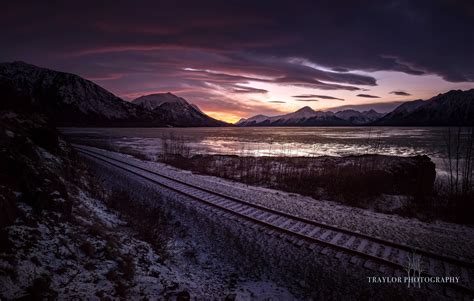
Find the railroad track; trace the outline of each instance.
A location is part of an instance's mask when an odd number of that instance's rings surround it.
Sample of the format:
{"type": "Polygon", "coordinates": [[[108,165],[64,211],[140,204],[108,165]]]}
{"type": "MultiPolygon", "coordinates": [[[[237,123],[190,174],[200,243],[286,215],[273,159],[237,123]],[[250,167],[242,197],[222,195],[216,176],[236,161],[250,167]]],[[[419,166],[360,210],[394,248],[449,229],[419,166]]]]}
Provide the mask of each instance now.
{"type": "Polygon", "coordinates": [[[170,190],[183,195],[231,215],[235,216],[254,226],[256,225],[264,228],[271,234],[277,233],[281,236],[283,235],[298,246],[306,245],[312,248],[319,247],[322,254],[332,254],[338,258],[348,258],[351,263],[360,265],[370,270],[382,272],[392,277],[394,271],[400,275],[405,272],[409,257],[415,254],[421,257],[423,270],[422,276],[442,277],[447,276],[460,276],[460,283],[447,284],[453,289],[469,296],[474,296],[474,289],[471,283],[474,279],[474,263],[465,258],[438,254],[392,241],[368,235],[355,231],[307,219],[252,203],[206,189],[149,169],[139,163],[133,164],[101,153],[78,145],[73,146],[80,153],[136,175],[170,190]]]}

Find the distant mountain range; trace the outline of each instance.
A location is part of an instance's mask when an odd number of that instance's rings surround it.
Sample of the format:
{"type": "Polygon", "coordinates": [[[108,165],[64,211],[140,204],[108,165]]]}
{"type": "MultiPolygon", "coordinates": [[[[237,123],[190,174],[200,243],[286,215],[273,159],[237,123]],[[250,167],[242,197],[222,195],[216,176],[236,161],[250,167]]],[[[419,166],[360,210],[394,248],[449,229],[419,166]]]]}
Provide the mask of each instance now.
{"type": "Polygon", "coordinates": [[[50,70],[21,62],[0,63],[0,108],[42,113],[50,117],[57,126],[109,126],[132,127],[177,126],[222,126],[227,124],[210,117],[201,112],[195,105],[191,105],[185,100],[170,93],[149,95],[137,99],[132,102],[125,101],[94,83],[77,75],[50,70]]]}
{"type": "Polygon", "coordinates": [[[239,120],[236,124],[238,126],[347,126],[362,125],[385,126],[474,126],[474,89],[464,91],[454,90],[436,96],[428,100],[416,100],[407,102],[400,105],[392,111],[388,113],[379,113],[373,110],[365,111],[361,112],[353,110],[345,110],[336,112],[328,111],[316,111],[308,107],[304,107],[295,112],[283,115],[273,116],[257,115],[251,118],[239,120]]]}
{"type": "Polygon", "coordinates": [[[270,117],[269,116],[259,115],[246,119],[242,119],[235,125],[242,126],[340,126],[359,125],[371,123],[381,118],[384,114],[372,110],[360,112],[353,110],[348,110],[340,111],[335,113],[331,111],[316,111],[307,106],[292,113],[270,117]]]}
{"type": "MultiPolygon", "coordinates": [[[[184,98],[168,93],[146,95],[129,102],[118,97],[96,84],[77,75],[55,71],[20,62],[0,63],[0,109],[7,109],[42,113],[48,116],[59,126],[152,127],[226,126],[230,124],[211,118],[204,113],[195,105],[188,103],[184,98]]],[[[306,106],[295,112],[277,116],[258,115],[247,119],[241,119],[236,126],[344,126],[363,125],[388,126],[474,126],[474,89],[465,91],[454,90],[436,96],[428,100],[417,100],[403,103],[392,111],[385,114],[370,110],[366,111],[346,110],[336,112],[328,111],[316,111],[306,106]]]]}

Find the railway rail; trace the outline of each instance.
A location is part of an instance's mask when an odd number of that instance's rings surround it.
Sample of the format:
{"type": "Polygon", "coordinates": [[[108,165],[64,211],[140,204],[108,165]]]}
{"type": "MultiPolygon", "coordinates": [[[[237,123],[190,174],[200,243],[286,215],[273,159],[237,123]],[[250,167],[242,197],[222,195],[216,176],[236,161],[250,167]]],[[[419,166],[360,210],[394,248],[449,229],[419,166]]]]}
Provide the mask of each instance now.
{"type": "Polygon", "coordinates": [[[474,289],[472,285],[474,278],[474,262],[462,257],[455,257],[444,254],[440,255],[423,249],[412,247],[379,237],[372,236],[356,231],[308,219],[232,197],[163,174],[145,167],[145,164],[132,164],[123,160],[111,157],[82,146],[74,145],[75,149],[81,154],[106,163],[120,169],[128,172],[206,205],[243,220],[250,225],[262,227],[271,234],[275,233],[286,238],[299,246],[305,245],[312,249],[318,247],[321,254],[334,256],[338,258],[348,258],[351,263],[360,265],[367,269],[384,273],[396,272],[400,275],[406,272],[407,264],[413,254],[421,257],[423,269],[422,276],[431,276],[435,277],[456,276],[460,277],[460,283],[449,283],[449,288],[460,292],[466,296],[474,296],[474,289]]]}

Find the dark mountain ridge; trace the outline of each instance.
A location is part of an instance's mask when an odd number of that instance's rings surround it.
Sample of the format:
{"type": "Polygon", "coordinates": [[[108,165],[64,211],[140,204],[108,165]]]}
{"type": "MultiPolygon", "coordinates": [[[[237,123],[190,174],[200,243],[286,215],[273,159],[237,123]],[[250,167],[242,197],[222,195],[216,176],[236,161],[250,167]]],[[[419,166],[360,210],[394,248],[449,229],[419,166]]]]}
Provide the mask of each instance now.
{"type": "Polygon", "coordinates": [[[404,126],[474,126],[474,89],[464,91],[460,90],[453,90],[436,96],[426,101],[420,100],[404,103],[388,114],[379,120],[375,122],[375,125],[404,126]]]}
{"type": "Polygon", "coordinates": [[[225,123],[209,117],[202,113],[197,121],[185,115],[181,120],[178,112],[171,116],[171,108],[164,110],[156,109],[152,110],[123,100],[105,89],[92,82],[74,74],[55,71],[21,62],[0,63],[0,96],[2,100],[0,108],[20,111],[28,111],[42,113],[51,118],[56,126],[66,126],[143,127],[180,126],[221,126],[225,123]]]}

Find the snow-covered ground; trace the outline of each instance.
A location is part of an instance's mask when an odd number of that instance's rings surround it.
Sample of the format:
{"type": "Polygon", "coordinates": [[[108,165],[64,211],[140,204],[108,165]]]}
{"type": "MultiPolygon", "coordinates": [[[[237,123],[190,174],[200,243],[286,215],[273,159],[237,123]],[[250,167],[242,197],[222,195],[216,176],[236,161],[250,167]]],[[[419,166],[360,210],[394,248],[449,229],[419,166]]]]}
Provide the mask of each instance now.
{"type": "Polygon", "coordinates": [[[206,300],[227,298],[239,300],[297,300],[284,283],[277,283],[255,268],[258,261],[258,252],[250,245],[236,242],[250,236],[236,221],[228,220],[221,216],[209,216],[209,208],[194,205],[190,206],[190,200],[170,191],[157,190],[156,186],[143,179],[131,176],[127,173],[96,160],[85,157],[92,167],[94,172],[101,181],[101,185],[110,189],[124,189],[131,193],[131,199],[136,202],[141,202],[158,209],[165,214],[173,225],[172,237],[167,248],[170,253],[165,263],[174,273],[180,286],[194,298],[206,300]],[[222,227],[222,222],[228,222],[229,230],[222,227]]]}
{"type": "Polygon", "coordinates": [[[362,209],[346,206],[323,200],[318,200],[308,197],[259,187],[251,186],[215,177],[194,174],[190,172],[177,169],[161,163],[139,160],[129,155],[116,153],[91,147],[86,147],[95,151],[102,152],[109,156],[118,158],[159,172],[217,192],[280,210],[311,219],[377,236],[415,247],[421,248],[442,254],[446,254],[457,257],[461,256],[474,260],[474,231],[472,227],[437,221],[432,223],[428,223],[413,219],[405,218],[395,215],[384,214],[362,209]]]}
{"type": "Polygon", "coordinates": [[[206,250],[199,249],[193,245],[196,237],[174,237],[167,248],[170,252],[169,258],[163,259],[158,255],[150,244],[138,238],[135,231],[115,212],[107,208],[103,202],[93,198],[86,192],[81,190],[73,208],[74,219],[70,222],[58,222],[58,216],[43,213],[39,219],[32,211],[32,207],[20,202],[19,208],[31,224],[26,224],[20,221],[8,228],[9,235],[17,251],[13,258],[0,256],[0,269],[11,274],[0,273],[0,294],[8,299],[34,294],[36,290],[49,290],[51,298],[99,300],[108,297],[114,299],[121,296],[131,300],[144,299],[158,300],[165,298],[172,299],[189,296],[200,299],[232,296],[240,300],[292,300],[296,299],[287,289],[272,282],[252,278],[236,279],[236,284],[232,286],[223,275],[232,274],[232,267],[212,259],[213,254],[206,250]],[[130,275],[122,275],[127,269],[131,270],[130,275]]]}
{"type": "MultiPolygon", "coordinates": [[[[202,241],[208,237],[200,228],[190,229],[174,218],[176,211],[186,215],[181,221],[189,220],[193,212],[173,209],[153,190],[146,193],[130,180],[121,178],[116,171],[109,172],[106,168],[96,165],[109,181],[113,181],[121,190],[125,187],[147,200],[161,204],[163,227],[171,227],[171,236],[162,242],[146,239],[124,212],[108,208],[108,194],[96,177],[79,162],[73,162],[67,152],[71,150],[64,141],[59,140],[62,152],[55,153],[31,143],[30,157],[34,157],[35,161],[28,162],[30,168],[41,168],[41,175],[45,180],[46,186],[36,185],[32,187],[48,194],[40,202],[32,195],[16,191],[11,192],[0,182],[1,201],[12,195],[16,218],[0,230],[0,300],[10,300],[22,298],[28,299],[91,300],[116,300],[120,299],[137,300],[185,300],[190,297],[194,299],[235,298],[239,300],[291,300],[296,299],[285,287],[263,277],[257,277],[254,273],[236,272],[236,264],[222,261],[211,243],[203,245],[202,241]],[[74,180],[62,173],[63,169],[75,167],[74,180]],[[55,180],[65,185],[56,185],[57,189],[46,190],[55,180]],[[156,247],[157,242],[164,250],[156,247]]],[[[206,228],[211,229],[212,221],[193,217],[200,222],[205,222],[206,228]]],[[[9,210],[3,201],[1,208],[8,217],[9,210]]],[[[226,237],[220,236],[214,240],[224,242],[226,237]]],[[[162,230],[149,227],[149,231],[162,230]]],[[[9,136],[18,135],[10,131],[9,136]]]]}
{"type": "MultiPolygon", "coordinates": [[[[330,300],[358,300],[370,298],[383,299],[388,296],[400,299],[413,298],[424,299],[431,297],[441,300],[447,298],[438,291],[418,290],[407,290],[405,285],[376,287],[367,283],[367,277],[372,275],[387,276],[379,271],[368,270],[356,264],[349,264],[351,256],[346,254],[341,257],[336,257],[336,252],[329,250],[324,251],[322,245],[312,248],[300,247],[277,235],[271,235],[261,229],[249,226],[237,218],[223,214],[217,209],[212,209],[202,204],[98,160],[84,156],[101,180],[102,185],[121,188],[132,192],[132,200],[147,203],[151,206],[159,206],[160,210],[168,212],[177,226],[173,231],[179,233],[181,228],[186,229],[186,235],[172,237],[173,258],[168,263],[179,276],[181,285],[196,298],[208,299],[235,298],[239,300],[290,300],[297,299],[330,300]]],[[[251,187],[211,177],[196,175],[158,163],[141,161],[127,155],[104,151],[107,155],[155,169],[166,174],[190,180],[197,184],[239,197],[245,196],[248,201],[268,201],[269,197],[287,198],[287,203],[298,197],[260,188],[251,187]]],[[[390,275],[396,271],[387,271],[390,275]]]]}
{"type": "Polygon", "coordinates": [[[47,290],[51,292],[50,296],[62,299],[86,299],[91,300],[108,297],[117,298],[122,290],[127,290],[126,298],[159,298],[168,294],[177,294],[183,289],[179,284],[178,276],[173,269],[165,265],[160,257],[148,243],[136,238],[136,233],[112,211],[106,208],[102,202],[90,197],[87,192],[80,190],[73,206],[73,218],[67,221],[58,214],[52,214],[46,211],[39,216],[33,213],[33,208],[23,203],[19,203],[19,207],[28,223],[19,220],[7,229],[15,251],[14,257],[0,257],[0,264],[3,271],[12,271],[13,274],[0,274],[1,296],[11,299],[33,294],[47,290]],[[122,275],[128,268],[131,275],[122,275]]]}

